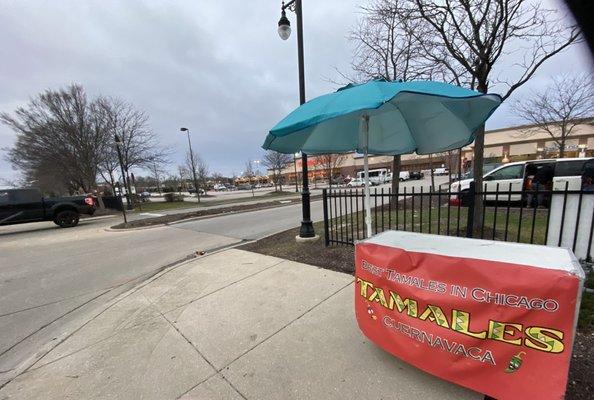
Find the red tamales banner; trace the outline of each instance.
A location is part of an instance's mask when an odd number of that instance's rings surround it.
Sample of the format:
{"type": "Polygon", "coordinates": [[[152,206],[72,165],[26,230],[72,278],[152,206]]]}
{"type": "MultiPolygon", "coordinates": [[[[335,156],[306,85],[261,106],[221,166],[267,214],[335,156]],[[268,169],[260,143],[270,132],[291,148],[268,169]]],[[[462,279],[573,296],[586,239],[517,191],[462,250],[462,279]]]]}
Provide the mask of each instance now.
{"type": "Polygon", "coordinates": [[[566,271],[504,262],[460,257],[416,251],[366,242],[356,244],[356,263],[355,306],[359,327],[368,338],[386,351],[423,370],[444,379],[498,399],[562,399],[565,392],[581,282],[579,277],[566,271]]]}

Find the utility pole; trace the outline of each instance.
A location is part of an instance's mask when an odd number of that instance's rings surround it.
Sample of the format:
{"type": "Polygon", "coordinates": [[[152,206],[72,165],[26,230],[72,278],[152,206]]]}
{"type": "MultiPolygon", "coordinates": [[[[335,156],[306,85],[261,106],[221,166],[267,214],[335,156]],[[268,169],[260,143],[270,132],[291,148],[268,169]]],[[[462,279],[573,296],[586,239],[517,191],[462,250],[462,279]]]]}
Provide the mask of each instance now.
{"type": "Polygon", "coordinates": [[[195,187],[198,203],[200,203],[200,196],[198,184],[196,175],[196,171],[195,160],[193,154],[190,137],[190,130],[187,128],[182,127],[179,131],[185,132],[187,133],[188,143],[189,145],[190,161],[193,177],[194,187],[195,187]]]}

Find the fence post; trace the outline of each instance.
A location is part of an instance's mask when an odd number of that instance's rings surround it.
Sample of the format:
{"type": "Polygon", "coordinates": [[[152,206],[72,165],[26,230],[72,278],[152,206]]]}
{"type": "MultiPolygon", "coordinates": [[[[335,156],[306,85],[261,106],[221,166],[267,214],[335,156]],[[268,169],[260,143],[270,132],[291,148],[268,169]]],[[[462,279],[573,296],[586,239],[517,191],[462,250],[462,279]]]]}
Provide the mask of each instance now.
{"type": "Polygon", "coordinates": [[[322,192],[323,196],[323,207],[324,229],[324,234],[325,246],[328,247],[330,243],[329,236],[329,227],[328,212],[327,199],[328,201],[327,194],[327,190],[325,187],[322,192]]]}
{"type": "Polygon", "coordinates": [[[467,215],[467,219],[466,236],[468,238],[473,238],[474,220],[474,211],[475,213],[474,205],[475,195],[476,197],[475,183],[473,180],[470,184],[469,191],[468,190],[469,203],[467,215]]]}

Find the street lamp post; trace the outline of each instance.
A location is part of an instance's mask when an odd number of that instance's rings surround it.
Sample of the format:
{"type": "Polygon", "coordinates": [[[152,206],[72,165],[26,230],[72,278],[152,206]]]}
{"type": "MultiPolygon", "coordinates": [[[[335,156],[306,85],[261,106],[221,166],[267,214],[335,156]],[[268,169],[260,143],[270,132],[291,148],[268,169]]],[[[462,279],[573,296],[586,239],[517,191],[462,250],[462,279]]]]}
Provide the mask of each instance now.
{"type": "MultiPolygon", "coordinates": [[[[120,165],[121,168],[122,178],[125,187],[127,191],[126,197],[127,205],[127,210],[133,210],[134,206],[133,207],[133,202],[130,181],[126,174],[126,170],[124,167],[123,157],[121,151],[121,147],[124,145],[121,139],[116,133],[114,137],[120,165]]],[[[120,189],[121,191],[121,186],[120,189]]]]}
{"type": "Polygon", "coordinates": [[[198,203],[200,203],[200,197],[196,174],[196,169],[195,162],[192,149],[190,137],[190,130],[187,128],[184,127],[180,128],[181,133],[182,132],[186,132],[188,140],[190,156],[190,164],[192,170],[194,187],[196,191],[196,194],[198,203]]]}
{"type": "Polygon", "coordinates": [[[294,179],[295,183],[295,192],[299,193],[298,183],[298,179],[297,166],[296,162],[299,155],[300,154],[296,153],[294,155],[294,171],[295,175],[294,179]]]}
{"type": "MultiPolygon", "coordinates": [[[[286,40],[289,38],[291,32],[290,23],[286,15],[287,8],[295,12],[297,25],[298,68],[299,72],[299,88],[300,104],[305,104],[305,88],[304,65],[303,36],[302,7],[302,0],[292,0],[285,4],[283,1],[281,8],[281,17],[278,23],[278,32],[281,39],[286,40]]],[[[302,152],[302,219],[299,236],[302,238],[310,238],[315,237],[315,231],[311,220],[310,199],[310,195],[308,177],[308,172],[307,155],[302,152]]]]}
{"type": "MultiPolygon", "coordinates": [[[[121,171],[122,177],[123,178],[125,184],[125,175],[124,171],[123,162],[120,146],[122,145],[122,141],[121,140],[117,134],[115,134],[114,139],[116,146],[117,153],[121,171]]],[[[120,203],[122,210],[125,225],[126,223],[127,225],[127,219],[126,210],[123,204],[122,197],[122,188],[121,183],[120,185],[118,181],[119,187],[120,203]]],[[[128,190],[128,195],[129,193],[129,188],[128,190]]],[[[128,204],[129,206],[129,202],[128,200],[128,204]]]]}

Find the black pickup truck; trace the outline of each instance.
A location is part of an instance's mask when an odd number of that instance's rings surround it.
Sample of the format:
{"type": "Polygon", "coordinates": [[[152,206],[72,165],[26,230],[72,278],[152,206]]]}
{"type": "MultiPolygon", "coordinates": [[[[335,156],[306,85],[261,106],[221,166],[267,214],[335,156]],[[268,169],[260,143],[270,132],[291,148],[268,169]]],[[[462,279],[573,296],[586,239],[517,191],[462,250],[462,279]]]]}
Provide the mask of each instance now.
{"type": "Polygon", "coordinates": [[[63,228],[76,226],[79,222],[80,214],[87,214],[92,215],[96,209],[96,202],[94,197],[90,196],[78,196],[54,198],[44,198],[38,189],[30,188],[22,189],[0,189],[0,225],[4,225],[40,221],[52,221],[59,226],[63,228]]]}

